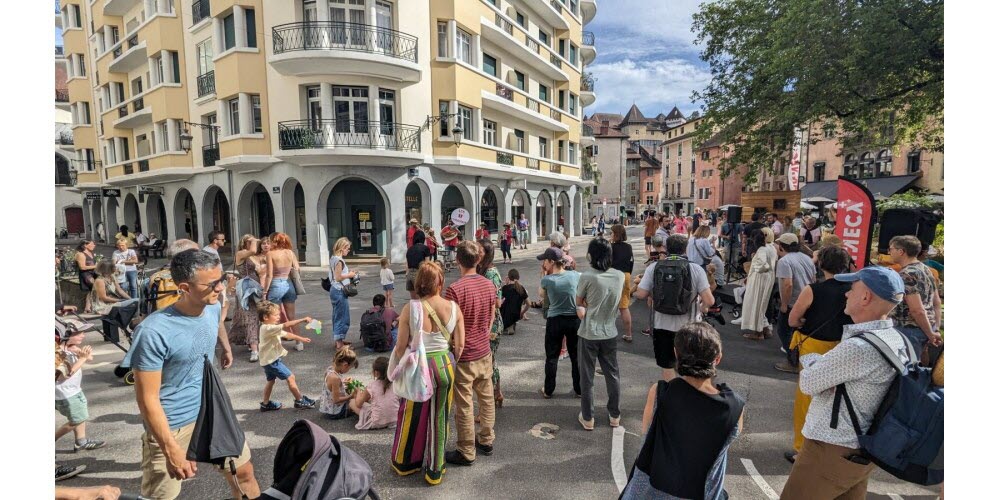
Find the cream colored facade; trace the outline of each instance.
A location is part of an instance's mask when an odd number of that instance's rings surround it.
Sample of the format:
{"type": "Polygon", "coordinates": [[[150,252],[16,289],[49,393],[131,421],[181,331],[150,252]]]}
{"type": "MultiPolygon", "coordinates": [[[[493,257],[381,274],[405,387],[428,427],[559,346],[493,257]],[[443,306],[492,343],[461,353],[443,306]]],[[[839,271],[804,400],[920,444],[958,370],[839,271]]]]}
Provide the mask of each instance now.
{"type": "Polygon", "coordinates": [[[666,137],[660,148],[658,156],[661,160],[663,167],[663,210],[667,212],[692,214],[694,211],[697,191],[696,156],[695,129],[700,120],[696,119],[674,127],[666,131],[666,137]]]}
{"type": "Polygon", "coordinates": [[[497,228],[523,211],[528,213],[536,236],[563,227],[576,235],[582,230],[582,121],[584,105],[594,101],[592,85],[581,91],[581,75],[597,54],[592,34],[585,41],[583,25],[597,13],[594,0],[432,0],[423,3],[381,0],[63,0],[57,24],[62,23],[69,70],[69,89],[80,193],[117,189],[119,196],[86,203],[85,218],[90,233],[102,219],[108,229],[124,223],[174,239],[186,236],[204,243],[210,230],[223,230],[231,243],[244,233],[288,232],[307,263],[326,263],[330,243],[342,235],[353,239],[356,253],[403,260],[406,221],[414,217],[439,229],[454,208],[467,208],[472,217],[466,229],[470,237],[477,220],[497,228]]]}

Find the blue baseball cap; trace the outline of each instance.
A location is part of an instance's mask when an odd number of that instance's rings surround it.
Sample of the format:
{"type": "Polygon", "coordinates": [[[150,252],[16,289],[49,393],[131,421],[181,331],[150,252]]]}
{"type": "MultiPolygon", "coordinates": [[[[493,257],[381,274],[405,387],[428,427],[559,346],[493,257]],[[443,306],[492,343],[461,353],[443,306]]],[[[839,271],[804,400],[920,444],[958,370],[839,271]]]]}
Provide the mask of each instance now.
{"type": "Polygon", "coordinates": [[[834,275],[835,280],[843,282],[850,282],[861,281],[874,293],[881,298],[895,304],[902,302],[904,293],[904,284],[899,274],[895,271],[889,268],[880,266],[868,266],[854,273],[838,274],[834,275]]]}

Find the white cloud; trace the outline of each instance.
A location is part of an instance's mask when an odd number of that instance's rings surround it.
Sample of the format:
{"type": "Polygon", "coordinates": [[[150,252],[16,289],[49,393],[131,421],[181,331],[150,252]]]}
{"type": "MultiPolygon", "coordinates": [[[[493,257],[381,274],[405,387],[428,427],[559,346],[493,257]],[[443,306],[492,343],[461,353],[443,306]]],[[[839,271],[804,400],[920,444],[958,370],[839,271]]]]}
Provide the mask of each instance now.
{"type": "Polygon", "coordinates": [[[699,108],[691,102],[691,91],[703,89],[711,80],[711,74],[705,69],[687,60],[676,58],[639,61],[628,59],[615,62],[594,64],[588,68],[597,79],[596,89],[597,101],[586,109],[587,115],[597,112],[612,112],[624,114],[634,102],[647,117],[652,117],[661,112],[666,113],[675,105],[686,115],[699,108]]]}
{"type": "Polygon", "coordinates": [[[694,43],[695,35],[691,30],[692,15],[699,10],[700,0],[618,0],[599,3],[597,17],[585,28],[595,32],[598,36],[597,42],[599,53],[605,54],[616,60],[616,55],[636,58],[646,54],[661,52],[667,52],[677,56],[696,56],[699,49],[694,43]]]}

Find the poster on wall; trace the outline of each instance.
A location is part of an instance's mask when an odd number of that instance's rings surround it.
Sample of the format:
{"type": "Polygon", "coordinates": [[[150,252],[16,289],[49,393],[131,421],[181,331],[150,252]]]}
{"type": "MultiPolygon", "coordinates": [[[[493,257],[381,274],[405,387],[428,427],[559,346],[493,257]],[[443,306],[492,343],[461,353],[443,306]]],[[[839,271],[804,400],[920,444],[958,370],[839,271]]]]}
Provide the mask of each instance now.
{"type": "Polygon", "coordinates": [[[360,242],[360,246],[363,248],[371,248],[372,244],[371,232],[362,232],[359,234],[360,242]]]}

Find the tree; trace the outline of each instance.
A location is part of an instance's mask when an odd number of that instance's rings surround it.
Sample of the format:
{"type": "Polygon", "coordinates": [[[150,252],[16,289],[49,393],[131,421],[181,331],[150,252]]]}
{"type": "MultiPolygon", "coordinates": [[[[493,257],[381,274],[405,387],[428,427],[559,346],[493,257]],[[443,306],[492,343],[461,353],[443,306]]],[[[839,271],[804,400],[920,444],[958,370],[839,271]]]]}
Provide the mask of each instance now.
{"type": "Polygon", "coordinates": [[[724,148],[721,170],[725,175],[742,165],[748,166],[747,181],[754,181],[761,170],[774,172],[791,150],[797,128],[818,122],[823,126],[807,140],[817,143],[824,130],[834,132],[846,148],[876,144],[888,147],[911,142],[933,151],[943,151],[944,43],[944,0],[721,0],[703,3],[692,27],[704,49],[700,56],[709,64],[713,78],[705,90],[693,93],[695,100],[702,100],[705,119],[697,134],[701,142],[718,133],[724,148]]]}

